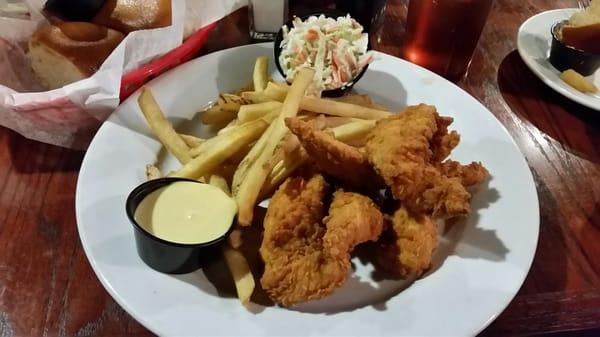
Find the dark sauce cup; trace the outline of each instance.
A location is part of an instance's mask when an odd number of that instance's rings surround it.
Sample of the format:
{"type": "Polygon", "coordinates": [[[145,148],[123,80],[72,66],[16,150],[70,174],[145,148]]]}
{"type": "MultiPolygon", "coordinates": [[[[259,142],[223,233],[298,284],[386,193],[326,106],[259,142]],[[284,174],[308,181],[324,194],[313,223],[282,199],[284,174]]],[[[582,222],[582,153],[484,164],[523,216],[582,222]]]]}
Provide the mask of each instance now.
{"type": "Polygon", "coordinates": [[[144,198],[154,191],[160,188],[176,182],[184,181],[188,182],[201,183],[197,181],[181,178],[160,178],[143,183],[134,189],[127,198],[126,205],[126,213],[133,227],[137,251],[139,256],[149,267],[160,272],[171,274],[181,274],[193,272],[203,267],[220,256],[220,249],[226,237],[230,234],[234,220],[228,230],[220,237],[210,242],[194,244],[185,244],[168,241],[157,237],[140,226],[135,219],[135,211],[144,198]]]}
{"type": "MultiPolygon", "coordinates": [[[[369,65],[367,64],[354,78],[340,87],[323,91],[321,96],[328,97],[338,97],[342,96],[350,90],[362,77],[367,70],[369,65]]],[[[299,16],[295,16],[287,22],[284,25],[291,29],[293,26],[293,20],[297,17],[304,21],[311,16],[317,16],[324,15],[328,17],[336,18],[340,16],[345,16],[347,13],[335,10],[324,10],[322,11],[306,14],[299,16]]],[[[275,64],[279,72],[285,80],[286,77],[285,73],[279,62],[279,57],[281,53],[281,43],[283,39],[283,31],[281,28],[275,37],[274,46],[274,50],[275,64]]],[[[367,51],[371,49],[369,41],[367,51]]]]}
{"type": "Polygon", "coordinates": [[[560,39],[560,31],[567,22],[566,20],[557,23],[552,26],[551,31],[552,39],[549,60],[552,65],[558,70],[562,72],[568,69],[572,69],[584,76],[592,75],[600,66],[600,54],[595,54],[564,44],[560,39]]]}

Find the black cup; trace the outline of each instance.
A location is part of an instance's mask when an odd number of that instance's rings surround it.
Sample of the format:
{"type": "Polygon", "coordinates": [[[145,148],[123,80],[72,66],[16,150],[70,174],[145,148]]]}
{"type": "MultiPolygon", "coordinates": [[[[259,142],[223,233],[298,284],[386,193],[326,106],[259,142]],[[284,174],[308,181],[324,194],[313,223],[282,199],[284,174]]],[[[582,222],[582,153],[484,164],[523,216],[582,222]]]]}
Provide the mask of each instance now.
{"type": "Polygon", "coordinates": [[[339,11],[350,14],[354,18],[364,27],[366,32],[371,33],[375,32],[382,24],[385,12],[386,4],[386,0],[336,0],[336,9],[339,11]]]}
{"type": "MultiPolygon", "coordinates": [[[[342,96],[352,88],[362,77],[367,70],[369,65],[367,64],[354,78],[342,86],[338,88],[326,90],[322,91],[322,96],[327,97],[338,97],[342,96]]],[[[283,39],[283,31],[281,28],[275,37],[274,46],[274,54],[276,67],[281,75],[286,79],[286,75],[279,62],[279,57],[281,53],[281,43],[283,39]]],[[[323,10],[318,12],[297,16],[303,21],[312,16],[317,16],[324,15],[328,17],[336,18],[340,16],[345,16],[347,13],[335,10],[323,10]]],[[[284,24],[289,28],[293,27],[293,21],[296,16],[284,24]]],[[[366,49],[370,50],[370,41],[366,49]]]]}
{"type": "Polygon", "coordinates": [[[48,0],[45,4],[44,8],[49,12],[63,19],[71,21],[91,21],[95,16],[104,4],[106,0],[79,0],[75,1],[71,0],[48,0]]]}
{"type": "Polygon", "coordinates": [[[567,45],[560,41],[559,34],[562,27],[567,21],[567,20],[554,24],[551,29],[552,40],[549,61],[556,69],[562,72],[568,69],[572,69],[584,76],[588,76],[594,73],[600,66],[600,54],[593,54],[567,45]]]}
{"type": "Polygon", "coordinates": [[[161,178],[148,181],[140,185],[133,190],[128,197],[126,203],[126,213],[133,227],[137,250],[139,256],[147,265],[156,270],[164,273],[173,274],[181,274],[193,272],[201,268],[218,257],[220,253],[220,248],[224,240],[230,233],[233,227],[232,225],[224,235],[210,242],[197,244],[184,244],[167,241],[157,237],[148,232],[137,223],[134,216],[137,207],[146,196],[152,192],[160,188],[175,182],[184,181],[198,183],[198,181],[181,178],[161,178]]]}

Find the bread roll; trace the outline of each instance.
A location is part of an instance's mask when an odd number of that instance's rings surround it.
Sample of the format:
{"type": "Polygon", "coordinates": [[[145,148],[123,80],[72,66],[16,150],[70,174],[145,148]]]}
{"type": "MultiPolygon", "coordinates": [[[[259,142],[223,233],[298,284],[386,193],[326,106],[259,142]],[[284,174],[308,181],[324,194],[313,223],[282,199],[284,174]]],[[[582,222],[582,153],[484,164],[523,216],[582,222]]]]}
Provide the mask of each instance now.
{"type": "Polygon", "coordinates": [[[146,29],[165,27],[171,25],[171,0],[107,0],[96,16],[93,18],[92,22],[120,31],[126,34],[132,31],[146,29]]]}
{"type": "Polygon", "coordinates": [[[585,51],[591,53],[600,54],[600,0],[594,0],[589,7],[582,11],[574,13],[571,17],[567,25],[563,26],[562,31],[562,36],[561,41],[565,44],[585,51]]]}
{"type": "Polygon", "coordinates": [[[59,24],[44,26],[32,35],[29,41],[29,50],[28,54],[35,72],[51,90],[88,77],[95,73],[104,61],[122,40],[125,36],[117,31],[86,22],[64,22],[59,24]]]}

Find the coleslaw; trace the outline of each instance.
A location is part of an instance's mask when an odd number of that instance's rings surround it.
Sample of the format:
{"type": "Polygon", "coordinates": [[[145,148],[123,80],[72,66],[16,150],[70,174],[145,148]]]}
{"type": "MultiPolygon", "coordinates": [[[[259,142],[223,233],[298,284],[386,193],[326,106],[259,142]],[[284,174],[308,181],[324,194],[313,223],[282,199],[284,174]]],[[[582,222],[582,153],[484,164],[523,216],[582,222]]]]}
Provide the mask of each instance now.
{"type": "Polygon", "coordinates": [[[303,22],[300,18],[295,18],[291,30],[286,26],[282,27],[283,38],[280,45],[281,51],[278,62],[286,75],[286,80],[291,82],[300,68],[309,67],[315,69],[315,77],[312,90],[319,93],[324,90],[340,88],[360,73],[373,59],[373,52],[367,52],[368,40],[368,34],[363,32],[363,27],[355,20],[348,15],[335,18],[321,16],[311,16],[303,22]]]}

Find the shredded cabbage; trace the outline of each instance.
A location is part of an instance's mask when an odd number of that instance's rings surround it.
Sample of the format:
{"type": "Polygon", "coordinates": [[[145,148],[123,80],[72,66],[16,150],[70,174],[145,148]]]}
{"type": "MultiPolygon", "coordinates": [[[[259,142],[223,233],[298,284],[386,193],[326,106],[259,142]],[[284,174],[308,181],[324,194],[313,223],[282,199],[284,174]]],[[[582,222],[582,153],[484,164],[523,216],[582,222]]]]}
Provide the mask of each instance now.
{"type": "Polygon", "coordinates": [[[286,80],[291,82],[299,70],[304,67],[309,67],[315,69],[315,76],[311,90],[318,94],[322,91],[341,87],[361,72],[363,68],[373,60],[372,52],[367,52],[368,34],[363,32],[363,27],[355,20],[349,16],[343,16],[336,19],[320,15],[319,17],[311,16],[305,21],[295,17],[291,30],[285,25],[282,30],[283,38],[280,46],[281,50],[279,62],[286,75],[286,80]]]}

